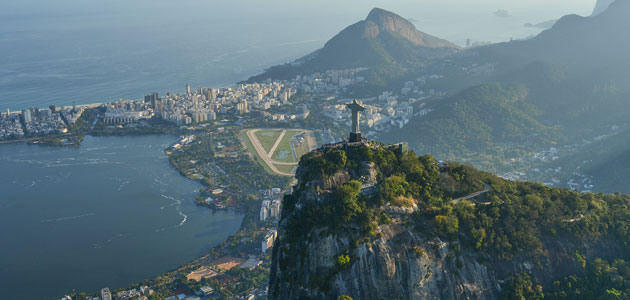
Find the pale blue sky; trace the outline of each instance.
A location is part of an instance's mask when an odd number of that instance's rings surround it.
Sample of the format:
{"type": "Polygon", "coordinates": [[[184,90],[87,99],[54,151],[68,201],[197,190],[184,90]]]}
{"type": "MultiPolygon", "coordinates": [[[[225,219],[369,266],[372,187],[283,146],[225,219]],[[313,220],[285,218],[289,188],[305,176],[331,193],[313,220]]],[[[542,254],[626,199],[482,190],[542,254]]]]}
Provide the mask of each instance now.
{"type": "Polygon", "coordinates": [[[398,13],[404,17],[413,19],[418,29],[453,41],[461,44],[467,38],[478,40],[498,42],[512,38],[522,38],[541,31],[522,27],[524,23],[537,23],[558,18],[567,14],[590,15],[595,5],[595,0],[403,0],[233,0],[36,0],[0,0],[0,16],[12,18],[35,17],[58,17],[89,14],[111,14],[139,20],[150,24],[158,20],[176,20],[180,22],[189,22],[198,21],[202,27],[207,19],[222,20],[227,23],[234,22],[254,26],[259,22],[276,22],[290,27],[292,23],[307,22],[313,26],[299,26],[311,29],[304,32],[305,38],[325,39],[352,23],[364,18],[372,7],[380,7],[398,13]],[[509,12],[510,17],[500,18],[493,15],[496,10],[505,10],[509,12]]]}

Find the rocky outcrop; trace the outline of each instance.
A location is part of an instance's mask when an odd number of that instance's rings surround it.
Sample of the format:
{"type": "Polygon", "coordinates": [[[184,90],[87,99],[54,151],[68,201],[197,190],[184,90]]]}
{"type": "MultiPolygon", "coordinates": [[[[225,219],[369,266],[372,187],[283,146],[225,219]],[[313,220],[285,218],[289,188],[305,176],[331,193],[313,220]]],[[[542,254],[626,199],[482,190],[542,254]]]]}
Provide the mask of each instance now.
{"type": "MultiPolygon", "coordinates": [[[[443,241],[438,238],[425,236],[407,224],[416,208],[382,207],[391,218],[391,223],[378,226],[375,239],[352,245],[354,237],[350,230],[345,234],[330,234],[325,229],[325,224],[297,241],[289,242],[285,239],[286,231],[281,224],[279,239],[273,253],[273,262],[270,280],[270,299],[335,299],[340,295],[348,295],[356,299],[497,299],[507,272],[497,272],[481,262],[481,256],[453,249],[454,244],[443,241]],[[337,263],[338,256],[345,253],[350,257],[351,264],[346,268],[340,268],[337,263]]],[[[292,195],[298,197],[297,206],[305,206],[317,202],[327,201],[328,191],[352,179],[362,179],[368,182],[377,176],[373,164],[363,164],[353,177],[348,173],[338,173],[327,179],[298,183],[299,188],[292,195]]],[[[514,268],[527,268],[527,263],[514,268]]]]}

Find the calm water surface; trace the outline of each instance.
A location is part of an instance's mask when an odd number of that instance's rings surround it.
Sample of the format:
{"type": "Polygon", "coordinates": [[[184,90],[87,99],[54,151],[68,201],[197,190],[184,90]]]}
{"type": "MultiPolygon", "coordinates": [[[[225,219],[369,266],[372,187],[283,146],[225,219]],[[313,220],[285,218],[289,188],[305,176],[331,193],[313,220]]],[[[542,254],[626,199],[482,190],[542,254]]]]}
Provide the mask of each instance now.
{"type": "Polygon", "coordinates": [[[48,299],[61,296],[73,289],[84,291],[95,291],[103,287],[117,288],[152,277],[193,259],[221,242],[238,229],[243,216],[229,212],[216,212],[194,205],[194,198],[201,185],[183,177],[170,165],[163,149],[177,138],[171,135],[133,137],[87,137],[80,148],[56,148],[18,144],[0,145],[0,299],[48,299]]]}

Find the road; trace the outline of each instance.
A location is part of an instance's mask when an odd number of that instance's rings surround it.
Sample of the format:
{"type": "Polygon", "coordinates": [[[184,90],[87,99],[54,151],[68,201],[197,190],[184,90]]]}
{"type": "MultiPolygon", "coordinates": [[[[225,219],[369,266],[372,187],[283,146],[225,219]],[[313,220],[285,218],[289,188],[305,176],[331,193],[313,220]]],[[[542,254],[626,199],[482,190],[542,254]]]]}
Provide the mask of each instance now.
{"type": "Polygon", "coordinates": [[[587,214],[582,214],[578,217],[570,219],[564,220],[562,221],[568,223],[572,223],[580,221],[586,217],[590,216],[591,212],[589,209],[586,213],[587,214]]]}
{"type": "Polygon", "coordinates": [[[486,193],[491,190],[491,189],[490,185],[486,184],[484,190],[473,193],[459,198],[453,200],[453,203],[456,204],[462,201],[463,200],[468,200],[476,197],[486,193]]]}

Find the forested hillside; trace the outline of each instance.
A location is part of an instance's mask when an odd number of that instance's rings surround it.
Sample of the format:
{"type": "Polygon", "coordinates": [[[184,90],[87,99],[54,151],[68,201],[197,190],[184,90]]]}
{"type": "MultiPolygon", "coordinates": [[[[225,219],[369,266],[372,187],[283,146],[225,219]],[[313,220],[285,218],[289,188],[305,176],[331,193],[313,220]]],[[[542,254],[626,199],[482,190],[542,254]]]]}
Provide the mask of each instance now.
{"type": "Polygon", "coordinates": [[[376,144],[315,152],[302,158],[298,172],[299,183],[292,195],[285,197],[278,246],[274,248],[270,292],[270,299],[281,299],[305,297],[312,299],[330,299],[345,295],[358,299],[379,299],[386,295],[411,299],[439,298],[444,299],[554,299],[624,299],[630,296],[630,241],[630,197],[622,195],[584,194],[564,189],[549,188],[540,184],[507,181],[469,167],[453,163],[440,167],[433,157],[392,151],[376,144]],[[365,188],[366,182],[374,182],[374,191],[365,188]],[[471,194],[477,196],[464,200],[460,197],[471,194]]]}

